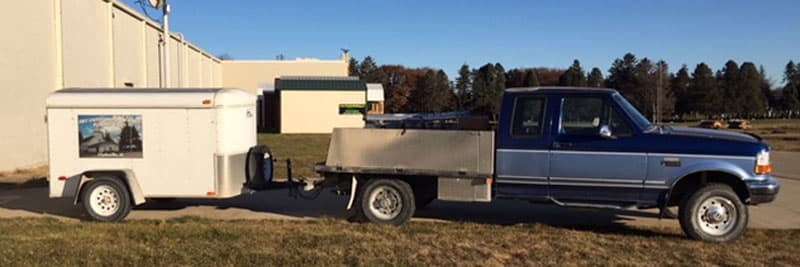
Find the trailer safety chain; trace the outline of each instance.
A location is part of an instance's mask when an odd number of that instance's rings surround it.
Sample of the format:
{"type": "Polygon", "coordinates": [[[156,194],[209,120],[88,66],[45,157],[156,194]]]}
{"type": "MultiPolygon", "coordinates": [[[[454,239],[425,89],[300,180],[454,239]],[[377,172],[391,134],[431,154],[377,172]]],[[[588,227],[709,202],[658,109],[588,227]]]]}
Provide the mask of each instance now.
{"type": "MultiPolygon", "coordinates": [[[[321,186],[313,188],[307,195],[304,190],[299,189],[299,187],[304,186],[305,183],[297,182],[294,181],[292,175],[292,164],[291,159],[286,159],[287,172],[288,186],[288,192],[290,197],[297,199],[298,197],[305,200],[314,200],[320,196],[323,188],[321,186]]],[[[302,180],[307,180],[306,178],[302,180]]]]}

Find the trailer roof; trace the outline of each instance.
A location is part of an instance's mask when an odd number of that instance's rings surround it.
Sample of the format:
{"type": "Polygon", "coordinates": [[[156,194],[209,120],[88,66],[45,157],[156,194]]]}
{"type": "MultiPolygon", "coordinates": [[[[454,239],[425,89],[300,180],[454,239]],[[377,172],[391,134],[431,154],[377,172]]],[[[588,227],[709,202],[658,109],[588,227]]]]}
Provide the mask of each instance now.
{"type": "Polygon", "coordinates": [[[213,88],[68,88],[51,93],[46,102],[48,108],[208,108],[228,106],[254,105],[256,101],[256,96],[237,89],[213,88]]]}

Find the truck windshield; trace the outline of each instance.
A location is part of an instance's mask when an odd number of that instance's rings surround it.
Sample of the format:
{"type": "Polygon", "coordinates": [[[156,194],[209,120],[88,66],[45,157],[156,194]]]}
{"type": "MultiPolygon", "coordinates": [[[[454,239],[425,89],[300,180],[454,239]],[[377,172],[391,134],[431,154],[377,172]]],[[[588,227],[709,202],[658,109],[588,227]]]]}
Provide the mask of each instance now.
{"type": "Polygon", "coordinates": [[[648,119],[643,116],[635,107],[622,96],[618,93],[614,93],[613,96],[616,102],[620,104],[621,106],[630,117],[633,122],[641,129],[646,131],[652,126],[648,119]]]}

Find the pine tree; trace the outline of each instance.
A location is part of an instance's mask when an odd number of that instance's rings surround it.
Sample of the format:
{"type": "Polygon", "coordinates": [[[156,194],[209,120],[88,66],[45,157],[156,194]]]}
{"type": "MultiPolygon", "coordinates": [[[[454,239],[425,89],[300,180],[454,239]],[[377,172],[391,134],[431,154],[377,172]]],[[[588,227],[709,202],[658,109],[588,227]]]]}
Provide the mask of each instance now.
{"type": "Polygon", "coordinates": [[[671,86],[671,90],[674,95],[676,99],[675,104],[675,113],[681,116],[695,111],[690,109],[690,101],[692,101],[689,90],[691,77],[689,75],[687,66],[683,65],[675,75],[671,75],[670,81],[671,86]]]}
{"type": "Polygon", "coordinates": [[[741,65],[740,72],[739,83],[738,83],[736,95],[739,99],[740,106],[738,111],[749,115],[755,113],[766,111],[767,101],[762,90],[763,77],[756,67],[752,62],[745,62],[741,65]]]}
{"type": "Polygon", "coordinates": [[[358,68],[358,72],[360,75],[361,79],[369,83],[383,83],[386,78],[386,74],[379,68],[374,60],[371,56],[367,56],[361,63],[358,68]]]}
{"type": "Polygon", "coordinates": [[[579,60],[575,59],[570,67],[563,73],[559,79],[559,86],[570,86],[583,87],[587,86],[587,82],[584,70],[581,68],[579,60]]]}
{"type": "Polygon", "coordinates": [[[782,107],[787,110],[800,111],[800,64],[795,64],[792,60],[785,66],[784,79],[785,85],[782,92],[781,103],[782,101],[782,107]]]}
{"type": "Polygon", "coordinates": [[[609,76],[607,82],[606,81],[608,87],[616,89],[631,102],[634,103],[640,102],[639,98],[635,96],[637,88],[635,71],[638,60],[632,53],[626,53],[622,59],[616,59],[609,70],[609,76]]]}
{"type": "Polygon", "coordinates": [[[473,83],[474,103],[472,107],[472,111],[482,113],[495,114],[499,113],[499,109],[500,105],[499,101],[502,95],[502,89],[498,89],[500,84],[504,85],[505,81],[503,77],[503,83],[500,83],[499,76],[505,76],[504,72],[499,72],[495,66],[503,67],[498,64],[486,64],[474,72],[473,77],[473,83]]]}
{"type": "Polygon", "coordinates": [[[462,111],[467,109],[467,103],[471,103],[471,95],[472,83],[471,70],[467,64],[463,64],[459,71],[459,77],[456,79],[455,86],[457,96],[458,110],[462,111]]]}
{"type": "Polygon", "coordinates": [[[348,63],[348,76],[360,77],[361,76],[359,72],[359,64],[358,60],[354,58],[350,58],[349,62],[348,63]]]}
{"type": "Polygon", "coordinates": [[[743,111],[743,101],[742,96],[740,96],[741,89],[739,88],[741,80],[739,67],[735,61],[730,60],[725,63],[725,65],[718,76],[719,88],[719,94],[723,101],[717,101],[713,104],[719,105],[718,110],[725,113],[739,113],[743,111]]]}
{"type": "Polygon", "coordinates": [[[597,88],[604,87],[604,80],[603,75],[600,69],[595,67],[591,71],[588,75],[587,80],[587,86],[597,88]]]}
{"type": "Polygon", "coordinates": [[[688,109],[694,111],[706,114],[718,112],[715,102],[718,102],[720,97],[717,93],[717,82],[712,70],[704,63],[699,63],[696,67],[693,73],[689,88],[689,92],[688,109]]]}
{"type": "Polygon", "coordinates": [[[529,69],[525,72],[525,76],[523,84],[524,87],[536,87],[540,86],[537,74],[536,73],[533,69],[529,69]]]}

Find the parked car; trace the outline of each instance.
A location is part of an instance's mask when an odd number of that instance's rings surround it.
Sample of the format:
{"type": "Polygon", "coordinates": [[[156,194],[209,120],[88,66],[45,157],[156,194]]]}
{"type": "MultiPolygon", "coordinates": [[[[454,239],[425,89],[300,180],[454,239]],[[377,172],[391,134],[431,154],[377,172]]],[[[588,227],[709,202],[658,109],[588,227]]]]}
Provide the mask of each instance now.
{"type": "Polygon", "coordinates": [[[699,127],[702,128],[715,129],[719,129],[724,128],[724,126],[723,122],[716,120],[704,120],[700,122],[699,127]]]}
{"type": "Polygon", "coordinates": [[[740,119],[735,119],[733,120],[729,120],[728,123],[728,128],[731,129],[749,129],[752,127],[751,126],[748,120],[740,119]]]}

